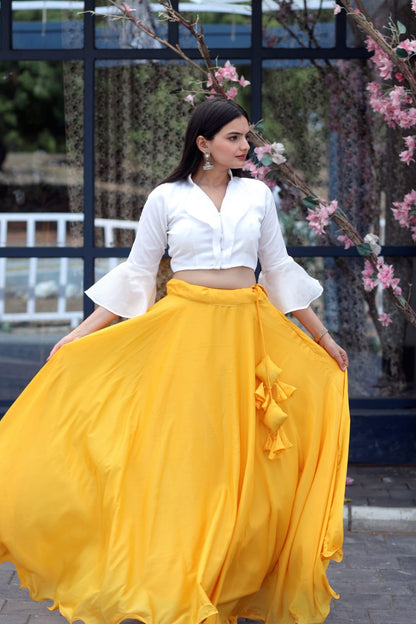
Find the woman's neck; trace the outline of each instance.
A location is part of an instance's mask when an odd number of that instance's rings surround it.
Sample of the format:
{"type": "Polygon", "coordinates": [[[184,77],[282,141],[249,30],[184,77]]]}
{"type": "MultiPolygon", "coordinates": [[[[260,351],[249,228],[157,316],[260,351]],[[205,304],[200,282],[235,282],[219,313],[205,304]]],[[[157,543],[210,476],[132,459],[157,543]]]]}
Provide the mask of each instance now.
{"type": "Polygon", "coordinates": [[[219,187],[226,186],[230,180],[230,177],[228,169],[216,170],[214,169],[206,171],[200,166],[196,172],[192,177],[193,181],[200,186],[215,188],[219,187]]]}

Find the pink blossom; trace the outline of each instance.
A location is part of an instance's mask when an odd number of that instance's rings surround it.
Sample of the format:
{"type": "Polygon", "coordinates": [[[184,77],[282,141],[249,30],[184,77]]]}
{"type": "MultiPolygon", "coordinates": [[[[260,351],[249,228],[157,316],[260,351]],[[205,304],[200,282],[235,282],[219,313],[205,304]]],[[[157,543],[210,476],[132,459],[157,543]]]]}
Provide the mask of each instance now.
{"type": "Polygon", "coordinates": [[[188,102],[192,105],[194,105],[194,96],[191,94],[187,95],[184,99],[184,101],[188,102]]]}
{"type": "Polygon", "coordinates": [[[345,249],[347,249],[354,246],[355,245],[354,243],[348,236],[344,235],[338,235],[337,238],[337,240],[343,244],[345,249]]]}
{"type": "Polygon", "coordinates": [[[416,107],[406,108],[413,100],[402,86],[395,86],[388,95],[384,95],[379,84],[375,82],[370,82],[367,87],[370,94],[370,104],[374,111],[382,114],[387,124],[391,127],[397,125],[403,128],[409,128],[416,124],[416,107]]]}
{"type": "Polygon", "coordinates": [[[341,7],[338,3],[334,2],[333,3],[334,11],[334,15],[336,15],[340,13],[341,11],[341,7]]]}
{"type": "Polygon", "coordinates": [[[242,169],[244,170],[242,171],[247,171],[252,175],[255,177],[257,176],[257,166],[250,160],[246,160],[242,169]]]}
{"type": "Polygon", "coordinates": [[[412,189],[409,193],[405,195],[402,202],[394,202],[392,210],[395,220],[399,222],[400,226],[410,230],[412,237],[412,239],[416,241],[416,216],[412,212],[416,210],[416,190],[412,189]]]}
{"type": "Polygon", "coordinates": [[[229,60],[227,60],[224,65],[224,66],[219,68],[215,73],[215,75],[219,83],[222,84],[223,80],[235,81],[238,82],[238,75],[235,67],[231,64],[229,60]]]}
{"type": "Polygon", "coordinates": [[[325,228],[329,223],[329,219],[330,215],[334,213],[338,209],[338,204],[336,200],[329,203],[325,203],[321,202],[313,209],[308,208],[308,214],[305,219],[309,222],[309,226],[318,234],[322,234],[325,228]]]}
{"type": "Polygon", "coordinates": [[[251,84],[250,81],[245,80],[244,76],[242,74],[239,80],[238,79],[239,84],[243,87],[245,87],[251,84]]]}
{"type": "Polygon", "coordinates": [[[238,75],[235,67],[231,64],[229,60],[228,59],[225,63],[223,70],[223,74],[225,79],[232,81],[238,81],[238,75]]]}
{"type": "Polygon", "coordinates": [[[242,170],[247,171],[255,178],[263,181],[272,188],[275,186],[275,182],[271,181],[266,178],[267,173],[270,171],[270,168],[266,166],[262,166],[258,167],[250,160],[246,160],[242,170]]]}
{"type": "Polygon", "coordinates": [[[406,92],[403,86],[395,86],[389,95],[392,105],[399,110],[403,103],[411,103],[411,98],[406,92]]]}
{"type": "Polygon", "coordinates": [[[392,285],[392,281],[394,273],[393,265],[386,265],[380,257],[379,260],[382,262],[378,262],[378,267],[377,265],[378,270],[377,277],[378,281],[382,286],[384,288],[388,288],[392,285]]]}
{"type": "Polygon", "coordinates": [[[407,163],[408,165],[413,161],[414,163],[413,153],[414,155],[415,145],[415,139],[413,136],[409,135],[404,138],[404,141],[408,149],[401,152],[399,155],[401,161],[407,163]]]}
{"type": "Polygon", "coordinates": [[[377,258],[377,284],[381,285],[382,288],[391,288],[396,295],[401,295],[402,291],[398,284],[400,282],[399,278],[394,278],[394,269],[392,265],[385,264],[382,258],[377,258]]]}
{"type": "Polygon", "coordinates": [[[268,166],[261,166],[257,168],[257,179],[259,179],[265,181],[266,176],[270,169],[268,166]]]}
{"type": "Polygon", "coordinates": [[[416,40],[405,39],[399,43],[398,48],[404,49],[409,55],[416,53],[416,40]]]}
{"type": "Polygon", "coordinates": [[[350,486],[354,484],[355,481],[354,478],[352,478],[348,476],[346,478],[346,486],[350,486]]]}
{"type": "Polygon", "coordinates": [[[414,13],[416,14],[416,0],[412,0],[412,2],[411,7],[414,13]]]}
{"type": "Polygon", "coordinates": [[[379,314],[378,319],[382,326],[386,327],[393,322],[392,321],[392,320],[388,314],[383,312],[379,314]]]}
{"type": "Polygon", "coordinates": [[[405,80],[405,76],[400,72],[396,72],[395,75],[396,80],[399,82],[403,82],[405,80]]]}
{"type": "Polygon", "coordinates": [[[381,77],[390,80],[393,68],[393,65],[390,59],[387,55],[382,49],[370,36],[364,41],[368,51],[373,51],[374,53],[370,60],[377,68],[381,77]]]}
{"type": "MultiPolygon", "coordinates": [[[[207,88],[212,87],[213,84],[211,75],[209,75],[207,81],[207,88]]],[[[218,76],[216,76],[216,77],[218,81],[218,76]]],[[[211,90],[212,92],[212,89],[211,90]]]]}
{"type": "Polygon", "coordinates": [[[238,88],[236,87],[232,87],[226,91],[226,94],[227,98],[232,100],[233,99],[238,95],[238,88]]]}
{"type": "Polygon", "coordinates": [[[267,144],[265,145],[254,148],[254,151],[259,161],[261,161],[261,159],[265,153],[271,153],[272,149],[272,145],[271,144],[267,144]]]}
{"type": "MultiPolygon", "coordinates": [[[[239,78],[236,68],[227,60],[223,67],[219,67],[214,74],[217,81],[220,86],[223,86],[224,81],[238,82],[243,88],[247,86],[251,83],[245,79],[243,75],[239,78]]],[[[238,92],[236,87],[231,87],[226,93],[228,99],[234,99],[238,92]]],[[[211,75],[209,75],[207,79],[207,88],[212,87],[213,83],[211,75]]]]}
{"type": "Polygon", "coordinates": [[[361,272],[364,286],[364,289],[368,292],[374,289],[377,284],[372,278],[375,270],[373,266],[370,262],[366,260],[364,264],[364,270],[361,272]]]}

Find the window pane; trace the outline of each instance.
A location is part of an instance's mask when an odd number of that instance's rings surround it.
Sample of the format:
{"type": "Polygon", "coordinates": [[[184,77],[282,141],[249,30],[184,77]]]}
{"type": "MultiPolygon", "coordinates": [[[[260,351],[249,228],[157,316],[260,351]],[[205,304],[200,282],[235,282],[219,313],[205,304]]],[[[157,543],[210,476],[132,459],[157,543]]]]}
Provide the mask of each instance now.
{"type": "MultiPolygon", "coordinates": [[[[324,294],[313,306],[333,336],[347,351],[350,359],[349,376],[349,390],[351,398],[390,397],[416,397],[416,390],[414,386],[416,332],[407,325],[403,317],[392,304],[387,293],[377,288],[370,293],[364,291],[361,279],[363,259],[349,258],[302,258],[296,260],[305,267],[311,275],[319,279],[324,288],[324,294]],[[383,312],[390,315],[393,322],[387,327],[383,327],[377,318],[383,312]]],[[[401,284],[406,285],[414,277],[416,265],[414,259],[404,258],[385,258],[385,262],[395,265],[397,277],[401,277],[401,284]]],[[[407,287],[403,286],[404,297],[408,296],[407,287]]]]}
{"type": "Polygon", "coordinates": [[[12,4],[13,34],[13,49],[73,49],[82,48],[84,40],[83,33],[83,17],[81,13],[84,9],[84,2],[80,1],[20,0],[14,0],[12,4]]]}
{"type": "Polygon", "coordinates": [[[26,61],[4,62],[0,63],[0,229],[0,244],[18,246],[82,246],[83,172],[83,88],[82,63],[74,62],[26,61]]]}
{"type": "Polygon", "coordinates": [[[13,400],[45,362],[52,345],[82,320],[83,290],[83,267],[81,259],[61,258],[52,259],[30,258],[0,258],[0,400],[13,400]]]}
{"type": "MultiPolygon", "coordinates": [[[[283,143],[288,164],[310,187],[313,192],[328,199],[333,181],[337,174],[335,160],[330,157],[331,137],[328,126],[329,90],[320,70],[307,61],[275,61],[265,63],[263,71],[263,115],[265,130],[265,137],[271,142],[283,143]]],[[[317,237],[309,227],[305,219],[307,212],[301,201],[301,195],[280,176],[272,171],[266,176],[277,181],[278,186],[275,192],[288,245],[301,245],[324,244],[328,242],[317,237]]]]}
{"type": "MultiPolygon", "coordinates": [[[[101,48],[116,49],[121,48],[136,49],[159,48],[163,46],[159,43],[135,26],[134,23],[124,19],[114,19],[114,16],[120,15],[118,9],[102,2],[100,2],[96,9],[96,14],[94,18],[95,28],[95,43],[97,48],[101,48]]],[[[138,2],[134,1],[127,4],[134,10],[134,17],[141,22],[153,32],[157,34],[160,38],[167,39],[168,35],[168,26],[166,21],[160,21],[157,17],[161,7],[158,3],[153,3],[145,1],[138,2]]]]}
{"type": "Polygon", "coordinates": [[[335,24],[332,0],[306,0],[294,2],[283,0],[271,3],[267,0],[263,0],[262,4],[263,12],[263,46],[271,48],[277,47],[294,48],[322,48],[335,47],[335,24]]]}
{"type": "Polygon", "coordinates": [[[96,69],[96,106],[95,110],[96,130],[95,196],[96,242],[97,246],[130,246],[134,238],[135,229],[141,210],[149,192],[172,171],[179,161],[186,124],[193,109],[189,103],[184,101],[186,93],[172,93],[177,90],[188,88],[192,73],[188,66],[177,63],[160,63],[152,62],[138,63],[121,62],[117,63],[98,63],[96,69]]]}
{"type": "MultiPolygon", "coordinates": [[[[205,41],[209,48],[249,48],[251,45],[251,2],[214,2],[197,2],[193,13],[183,12],[183,15],[189,20],[193,14],[194,20],[198,15],[198,24],[203,25],[205,41]]],[[[190,48],[197,47],[197,40],[184,28],[179,28],[179,41],[181,46],[185,48],[190,48]]]]}
{"type": "MultiPolygon", "coordinates": [[[[186,19],[198,17],[198,24],[204,27],[205,41],[210,48],[222,47],[227,48],[249,48],[251,44],[251,2],[242,2],[233,0],[226,2],[203,2],[191,0],[180,7],[181,13],[186,19]]],[[[99,7],[96,12],[107,14],[96,18],[96,44],[98,48],[157,48],[161,45],[142,32],[132,23],[125,20],[112,20],[109,16],[113,13],[117,14],[117,10],[107,7],[99,7]]],[[[134,10],[134,17],[138,19],[160,37],[168,39],[168,22],[157,18],[162,8],[156,3],[144,2],[134,3],[129,4],[134,10]]],[[[182,48],[196,47],[197,43],[194,37],[184,28],[179,26],[179,42],[182,48]]]]}

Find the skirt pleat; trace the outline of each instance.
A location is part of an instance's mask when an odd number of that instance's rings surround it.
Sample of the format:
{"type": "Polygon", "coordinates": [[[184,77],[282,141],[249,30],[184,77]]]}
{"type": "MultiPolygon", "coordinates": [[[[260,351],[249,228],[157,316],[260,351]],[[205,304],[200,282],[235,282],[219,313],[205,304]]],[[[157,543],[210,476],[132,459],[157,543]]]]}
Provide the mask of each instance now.
{"type": "Polygon", "coordinates": [[[270,304],[261,286],[234,290],[209,289],[173,279],[168,284],[168,295],[144,314],[63,346],[33,379],[0,423],[0,561],[14,562],[22,584],[36,601],[49,599],[71,623],[80,620],[86,624],[119,624],[128,617],[150,624],[222,624],[243,616],[274,624],[311,624],[325,621],[334,593],[326,578],[328,561],[342,559],[343,507],[349,432],[347,377],[325,351],[270,304]]]}

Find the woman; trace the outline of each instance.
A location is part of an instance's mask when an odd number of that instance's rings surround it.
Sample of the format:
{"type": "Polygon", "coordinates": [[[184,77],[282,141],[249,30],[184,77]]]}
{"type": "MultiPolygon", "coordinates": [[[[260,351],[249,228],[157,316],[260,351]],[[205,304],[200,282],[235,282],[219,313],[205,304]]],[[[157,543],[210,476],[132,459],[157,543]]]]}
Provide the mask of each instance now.
{"type": "Polygon", "coordinates": [[[212,624],[246,617],[281,624],[324,622],[334,593],[324,574],[329,560],[342,558],[342,514],[348,438],[348,414],[346,380],[347,357],[308,305],[323,291],[286,253],[271,193],[262,182],[240,177],[249,148],[247,114],[233,102],[214,98],[197,107],[189,122],[182,159],[177,169],[151,193],[144,208],[129,258],[86,291],[99,306],[88,318],[53,348],[48,362],[12,407],[0,426],[0,561],[13,560],[23,583],[36,601],[51,598],[68,621],[81,620],[88,624],[119,624],[127,618],[154,624],[212,624]],[[168,246],[174,272],[166,297],[153,306],[157,265],[168,246]],[[309,338],[283,315],[290,310],[316,340],[309,338]],[[262,266],[261,285],[256,285],[254,272],[259,257],[262,266]],[[98,331],[120,315],[130,320],[98,331]]]}

